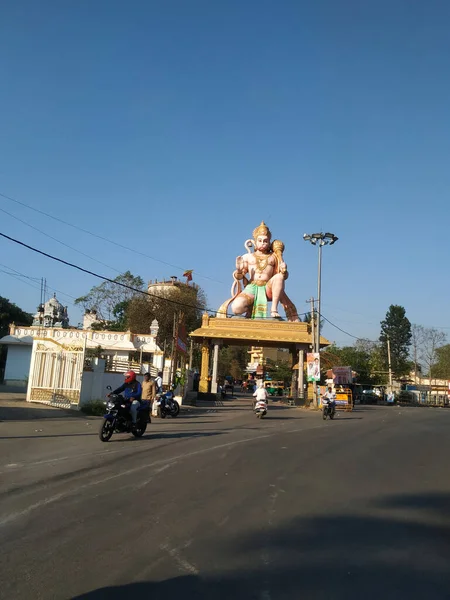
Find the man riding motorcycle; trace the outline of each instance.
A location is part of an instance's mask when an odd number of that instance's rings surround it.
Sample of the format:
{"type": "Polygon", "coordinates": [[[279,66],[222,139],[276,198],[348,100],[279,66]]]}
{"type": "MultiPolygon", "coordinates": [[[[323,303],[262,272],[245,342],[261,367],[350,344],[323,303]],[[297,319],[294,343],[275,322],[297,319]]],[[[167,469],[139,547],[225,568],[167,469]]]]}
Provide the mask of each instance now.
{"type": "Polygon", "coordinates": [[[328,405],[333,413],[335,412],[336,406],[336,393],[331,389],[333,388],[329,387],[326,393],[322,396],[323,403],[328,405]]]}
{"type": "Polygon", "coordinates": [[[123,394],[126,401],[131,403],[130,410],[133,426],[136,425],[138,411],[142,394],[142,385],[137,381],[135,371],[129,370],[124,375],[124,383],[117,389],[111,392],[111,394],[123,394]]]}

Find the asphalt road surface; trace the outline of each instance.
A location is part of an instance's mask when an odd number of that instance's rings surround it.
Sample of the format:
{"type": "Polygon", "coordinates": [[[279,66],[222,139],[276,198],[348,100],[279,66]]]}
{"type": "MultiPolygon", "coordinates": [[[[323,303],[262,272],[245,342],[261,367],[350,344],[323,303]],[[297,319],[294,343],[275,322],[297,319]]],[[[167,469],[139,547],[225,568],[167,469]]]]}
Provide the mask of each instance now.
{"type": "Polygon", "coordinates": [[[279,599],[450,599],[450,476],[450,409],[361,407],[350,414],[341,413],[334,421],[322,422],[321,414],[272,404],[267,419],[257,420],[249,409],[248,400],[225,401],[223,407],[193,408],[180,414],[179,419],[154,420],[143,440],[119,434],[103,445],[97,437],[98,419],[67,415],[51,409],[4,403],[0,411],[0,597],[10,599],[82,599],[149,598],[274,600],[279,599]]]}

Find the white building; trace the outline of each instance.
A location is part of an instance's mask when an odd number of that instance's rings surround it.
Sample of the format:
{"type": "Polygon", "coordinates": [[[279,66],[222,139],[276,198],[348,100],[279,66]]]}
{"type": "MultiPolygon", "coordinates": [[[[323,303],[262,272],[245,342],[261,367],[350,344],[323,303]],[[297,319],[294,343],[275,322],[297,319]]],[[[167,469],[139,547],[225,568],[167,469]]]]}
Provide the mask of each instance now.
{"type": "Polygon", "coordinates": [[[67,306],[63,306],[57,299],[55,293],[54,296],[44,303],[38,306],[37,312],[34,316],[32,325],[46,328],[54,327],[69,328],[69,318],[67,308],[67,306]]]}
{"type": "Polygon", "coordinates": [[[129,369],[133,369],[138,373],[149,372],[153,375],[163,368],[163,353],[155,342],[158,331],[158,325],[156,319],[152,324],[150,334],[134,334],[130,332],[96,331],[90,330],[69,329],[61,327],[47,327],[31,326],[27,327],[11,325],[9,334],[0,339],[0,344],[7,346],[7,355],[4,379],[4,384],[26,387],[29,375],[33,343],[34,339],[52,340],[61,346],[68,347],[81,344],[86,348],[85,369],[89,371],[91,359],[98,357],[105,360],[105,371],[115,373],[122,373],[129,369]]]}

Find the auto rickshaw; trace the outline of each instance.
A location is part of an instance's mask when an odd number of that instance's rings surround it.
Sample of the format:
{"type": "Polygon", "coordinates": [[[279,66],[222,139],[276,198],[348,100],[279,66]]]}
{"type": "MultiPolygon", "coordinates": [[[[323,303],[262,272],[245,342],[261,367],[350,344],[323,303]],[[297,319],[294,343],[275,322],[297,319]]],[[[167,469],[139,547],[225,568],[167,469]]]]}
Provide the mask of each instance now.
{"type": "Polygon", "coordinates": [[[264,386],[270,396],[282,396],[284,391],[284,383],[285,382],[281,381],[266,380],[265,382],[264,380],[264,386]]]}

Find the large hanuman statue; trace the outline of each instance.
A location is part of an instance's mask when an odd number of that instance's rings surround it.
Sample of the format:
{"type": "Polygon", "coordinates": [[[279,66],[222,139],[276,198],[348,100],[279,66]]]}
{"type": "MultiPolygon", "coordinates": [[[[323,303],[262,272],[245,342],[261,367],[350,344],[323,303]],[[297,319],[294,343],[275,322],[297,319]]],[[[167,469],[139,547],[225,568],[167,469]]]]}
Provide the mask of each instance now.
{"type": "Polygon", "coordinates": [[[274,240],[271,244],[271,232],[263,221],[253,232],[253,240],[249,239],[245,243],[245,247],[248,252],[236,258],[236,269],[233,274],[232,297],[220,307],[218,316],[226,316],[227,308],[231,304],[232,312],[236,315],[244,315],[249,318],[267,318],[267,302],[272,301],[270,316],[274,318],[280,318],[278,311],[279,302],[281,303],[289,321],[299,321],[296,307],[284,292],[285,282],[288,276],[287,267],[283,259],[284,244],[278,240],[274,240]],[[255,250],[251,251],[252,246],[255,250]]]}

